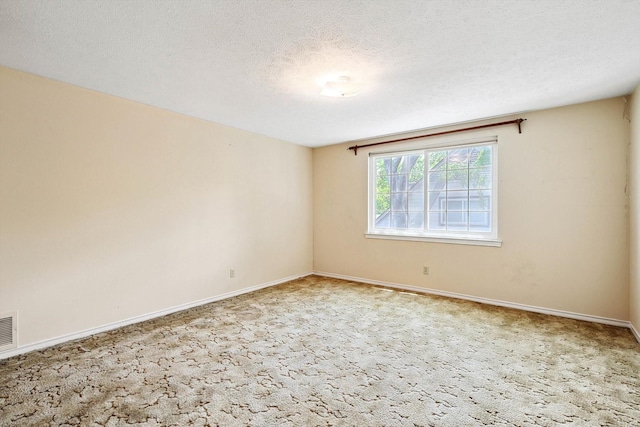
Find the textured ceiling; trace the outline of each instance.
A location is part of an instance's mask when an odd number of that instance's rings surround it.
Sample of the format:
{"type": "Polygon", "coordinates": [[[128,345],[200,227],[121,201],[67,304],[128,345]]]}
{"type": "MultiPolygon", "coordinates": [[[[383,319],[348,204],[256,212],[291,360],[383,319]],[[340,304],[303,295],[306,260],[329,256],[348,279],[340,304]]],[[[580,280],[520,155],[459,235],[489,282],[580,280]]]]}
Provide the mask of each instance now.
{"type": "Polygon", "coordinates": [[[410,1],[394,0],[281,1],[277,0],[199,1],[1,0],[0,5],[0,65],[32,73],[177,112],[309,146],[317,146],[525,111],[558,106],[627,94],[640,82],[640,0],[487,1],[477,0],[410,1]],[[348,98],[330,98],[318,95],[325,79],[345,74],[364,85],[359,95],[348,98]]]}

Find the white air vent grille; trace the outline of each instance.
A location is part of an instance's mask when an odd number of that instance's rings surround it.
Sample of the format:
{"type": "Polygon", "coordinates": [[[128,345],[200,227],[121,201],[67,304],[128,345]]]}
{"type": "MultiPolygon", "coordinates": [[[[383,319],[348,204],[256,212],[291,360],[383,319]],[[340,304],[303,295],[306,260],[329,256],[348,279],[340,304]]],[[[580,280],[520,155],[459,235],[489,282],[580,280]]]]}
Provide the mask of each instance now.
{"type": "Polygon", "coordinates": [[[6,314],[0,315],[0,351],[6,350],[17,346],[17,313],[6,314]]]}

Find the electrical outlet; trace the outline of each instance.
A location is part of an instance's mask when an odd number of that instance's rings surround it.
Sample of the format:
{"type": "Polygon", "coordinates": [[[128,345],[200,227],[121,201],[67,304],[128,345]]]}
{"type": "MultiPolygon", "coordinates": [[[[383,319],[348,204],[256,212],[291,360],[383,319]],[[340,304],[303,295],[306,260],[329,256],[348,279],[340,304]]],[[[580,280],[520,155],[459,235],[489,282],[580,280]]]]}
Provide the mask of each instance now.
{"type": "Polygon", "coordinates": [[[235,276],[235,271],[234,269],[230,269],[229,272],[229,276],[230,278],[234,278],[235,276]]]}
{"type": "Polygon", "coordinates": [[[427,266],[423,266],[423,274],[425,275],[429,275],[429,267],[427,266]]]}

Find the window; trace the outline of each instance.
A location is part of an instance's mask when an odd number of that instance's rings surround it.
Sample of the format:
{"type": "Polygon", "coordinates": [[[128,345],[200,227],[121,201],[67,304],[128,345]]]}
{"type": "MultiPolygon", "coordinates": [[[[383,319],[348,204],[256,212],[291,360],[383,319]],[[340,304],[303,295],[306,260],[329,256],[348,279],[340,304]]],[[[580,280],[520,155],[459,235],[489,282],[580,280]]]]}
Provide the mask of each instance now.
{"type": "Polygon", "coordinates": [[[438,241],[499,246],[497,238],[497,164],[497,144],[495,140],[476,143],[434,147],[419,150],[369,155],[369,229],[366,237],[438,241]]]}

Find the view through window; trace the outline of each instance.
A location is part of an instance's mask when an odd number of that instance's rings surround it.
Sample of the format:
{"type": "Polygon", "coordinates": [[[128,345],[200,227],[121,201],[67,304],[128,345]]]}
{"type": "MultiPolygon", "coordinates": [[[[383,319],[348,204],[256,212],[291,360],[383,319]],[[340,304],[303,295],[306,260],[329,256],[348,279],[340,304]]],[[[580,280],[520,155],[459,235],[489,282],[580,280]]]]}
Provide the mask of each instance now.
{"type": "Polygon", "coordinates": [[[370,156],[370,207],[369,234],[465,239],[495,239],[497,235],[495,182],[497,145],[494,141],[489,143],[460,146],[443,147],[406,152],[375,154],[370,156]]]}

